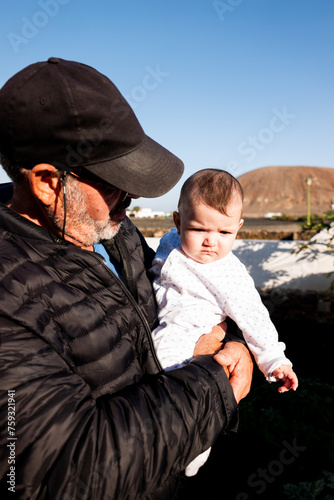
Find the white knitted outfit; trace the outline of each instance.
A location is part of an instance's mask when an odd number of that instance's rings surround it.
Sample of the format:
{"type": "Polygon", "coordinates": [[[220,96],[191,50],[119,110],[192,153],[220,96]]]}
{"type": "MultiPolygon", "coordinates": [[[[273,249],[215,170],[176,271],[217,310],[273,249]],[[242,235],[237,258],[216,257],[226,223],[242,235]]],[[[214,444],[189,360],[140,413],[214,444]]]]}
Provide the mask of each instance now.
{"type": "MultiPolygon", "coordinates": [[[[276,381],[272,376],[273,370],[283,364],[293,365],[284,355],[285,344],[278,341],[278,334],[248,272],[245,267],[232,252],[222,259],[206,264],[197,263],[183,253],[180,247],[180,238],[174,228],[161,239],[151,270],[155,276],[153,284],[159,310],[159,325],[152,334],[158,357],[165,370],[176,368],[189,361],[192,357],[195,344],[202,334],[208,333],[228,316],[239,326],[260,370],[264,373],[268,381],[276,381]]],[[[191,463],[187,475],[194,475],[202,463],[191,469],[191,463]]]]}

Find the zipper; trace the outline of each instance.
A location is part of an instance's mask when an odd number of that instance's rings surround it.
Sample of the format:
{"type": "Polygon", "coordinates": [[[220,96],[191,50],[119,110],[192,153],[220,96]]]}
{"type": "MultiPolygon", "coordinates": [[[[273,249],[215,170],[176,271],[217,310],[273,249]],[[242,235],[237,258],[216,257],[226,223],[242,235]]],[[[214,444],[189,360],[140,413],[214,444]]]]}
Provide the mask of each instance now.
{"type": "Polygon", "coordinates": [[[103,263],[107,271],[117,283],[121,286],[122,290],[130,301],[134,308],[137,314],[141,320],[144,326],[147,339],[148,340],[152,355],[155,362],[159,371],[163,371],[163,368],[157,356],[153,342],[151,331],[150,327],[145,316],[131,293],[120,278],[110,269],[103,256],[95,252],[91,252],[92,256],[97,259],[103,263]]]}

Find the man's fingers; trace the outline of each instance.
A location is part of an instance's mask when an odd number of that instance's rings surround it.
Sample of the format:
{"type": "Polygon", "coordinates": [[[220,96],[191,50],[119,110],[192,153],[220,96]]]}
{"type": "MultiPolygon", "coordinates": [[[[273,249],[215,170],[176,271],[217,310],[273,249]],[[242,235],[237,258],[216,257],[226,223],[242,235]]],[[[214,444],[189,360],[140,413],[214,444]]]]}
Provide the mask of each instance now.
{"type": "Polygon", "coordinates": [[[215,355],[214,359],[219,363],[226,362],[226,355],[231,360],[234,365],[235,366],[231,372],[230,381],[237,403],[248,394],[251,385],[253,366],[253,361],[247,348],[242,344],[235,342],[229,342],[224,349],[215,355]]]}
{"type": "Polygon", "coordinates": [[[214,359],[222,366],[228,366],[235,365],[235,363],[233,360],[233,358],[227,353],[223,351],[225,350],[221,350],[215,355],[214,359]]]}

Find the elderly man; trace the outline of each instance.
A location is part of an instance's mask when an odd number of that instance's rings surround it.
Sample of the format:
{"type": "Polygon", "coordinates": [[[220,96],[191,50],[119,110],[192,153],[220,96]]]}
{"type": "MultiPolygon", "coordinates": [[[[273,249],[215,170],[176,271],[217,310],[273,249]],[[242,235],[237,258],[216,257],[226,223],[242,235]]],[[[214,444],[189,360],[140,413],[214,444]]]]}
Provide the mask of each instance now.
{"type": "Polygon", "coordinates": [[[197,355],[186,367],[164,374],[152,346],[150,331],[156,324],[155,302],[147,273],[153,254],[138,231],[124,215],[131,198],[160,196],[173,187],[182,175],[183,166],[180,160],[145,135],[131,108],[110,80],[89,66],[51,57],[47,62],[34,63],[13,76],[0,91],[0,162],[13,181],[1,189],[0,228],[0,406],[1,410],[0,485],[1,499],[15,492],[19,499],[169,499],[177,497],[177,484],[187,464],[215,441],[219,434],[234,429],[237,421],[237,402],[249,392],[252,365],[247,349],[240,343],[228,342],[225,349],[214,354],[224,335],[222,330],[216,330],[197,346],[197,355]],[[237,363],[229,381],[223,367],[224,351],[230,354],[237,363]]]}

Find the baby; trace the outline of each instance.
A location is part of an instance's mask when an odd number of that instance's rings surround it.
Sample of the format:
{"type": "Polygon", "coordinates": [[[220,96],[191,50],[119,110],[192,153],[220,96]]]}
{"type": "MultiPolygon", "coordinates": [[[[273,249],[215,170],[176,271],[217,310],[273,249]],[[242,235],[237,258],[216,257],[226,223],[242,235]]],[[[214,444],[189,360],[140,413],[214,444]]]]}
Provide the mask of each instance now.
{"type": "MultiPolygon", "coordinates": [[[[285,343],[279,342],[277,332],[246,268],[231,251],[238,231],[242,225],[243,190],[238,180],[226,171],[211,169],[204,169],[191,176],[184,184],[181,190],[178,211],[173,214],[176,228],[164,235],[158,248],[152,269],[154,276],[154,285],[159,311],[159,325],[152,333],[158,357],[163,367],[167,370],[181,366],[192,358],[195,345],[200,336],[211,332],[212,328],[229,317],[235,321],[241,330],[259,368],[270,382],[279,380],[284,383],[279,388],[279,393],[297,389],[298,380],[291,363],[284,355],[285,343]]],[[[186,470],[186,475],[193,475],[201,464],[196,465],[196,459],[186,470]]]]}

